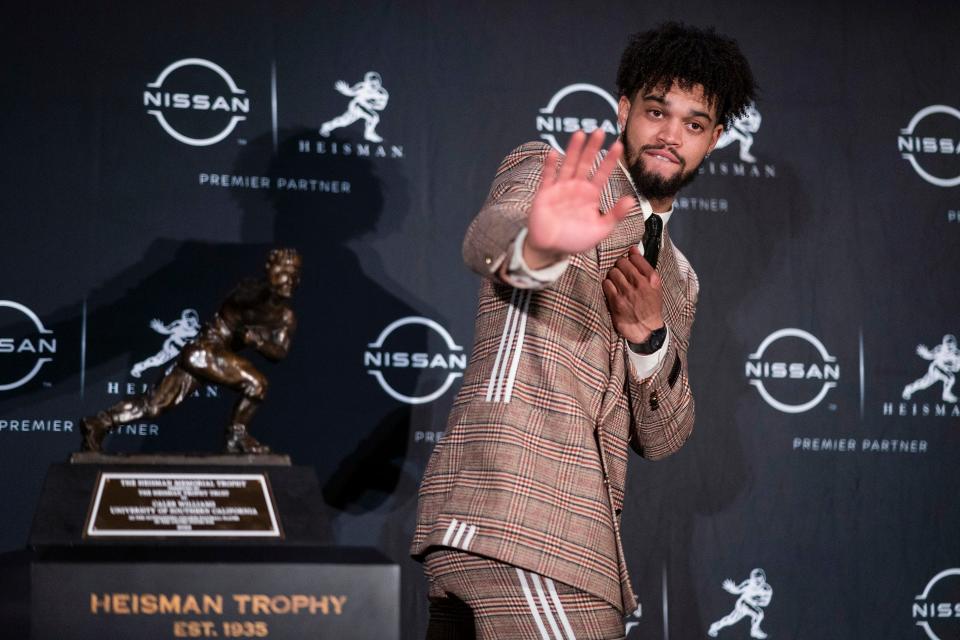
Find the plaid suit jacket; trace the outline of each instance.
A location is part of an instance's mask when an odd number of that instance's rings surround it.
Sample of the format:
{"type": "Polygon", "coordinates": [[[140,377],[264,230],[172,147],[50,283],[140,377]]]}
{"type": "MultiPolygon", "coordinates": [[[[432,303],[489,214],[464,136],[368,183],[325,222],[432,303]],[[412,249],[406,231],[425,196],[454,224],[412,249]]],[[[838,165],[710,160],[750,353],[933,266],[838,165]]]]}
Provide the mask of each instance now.
{"type": "MultiPolygon", "coordinates": [[[[665,232],[657,270],[662,277],[663,315],[671,336],[661,369],[646,380],[639,379],[627,359],[625,340],[615,331],[600,284],[617,259],[643,238],[643,214],[637,206],[596,249],[572,256],[562,276],[545,289],[517,289],[497,280],[497,269],[512,251],[511,243],[522,228],[541,176],[548,145],[532,141],[513,150],[501,163],[486,203],[467,231],[464,246],[465,262],[486,277],[480,289],[473,351],[443,437],[435,448],[420,486],[417,525],[410,553],[421,560],[431,547],[451,547],[496,559],[551,578],[605,599],[622,612],[634,609],[636,600],[629,581],[619,533],[629,446],[646,458],[659,459],[677,450],[690,435],[694,420],[694,403],[687,377],[687,351],[698,291],[696,274],[665,232]]],[[[607,212],[622,195],[634,194],[630,182],[618,166],[601,192],[600,210],[607,212]]]]}

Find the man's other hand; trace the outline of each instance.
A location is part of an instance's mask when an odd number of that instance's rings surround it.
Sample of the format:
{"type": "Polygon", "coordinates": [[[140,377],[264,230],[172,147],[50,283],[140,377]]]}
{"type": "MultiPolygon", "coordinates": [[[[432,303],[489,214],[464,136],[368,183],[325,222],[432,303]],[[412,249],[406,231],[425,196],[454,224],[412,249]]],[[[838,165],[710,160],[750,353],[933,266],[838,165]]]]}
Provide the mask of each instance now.
{"type": "Polygon", "coordinates": [[[631,246],[627,255],[619,258],[601,285],[606,298],[614,326],[620,335],[635,345],[646,341],[651,332],[664,326],[662,315],[662,297],[660,276],[640,253],[636,246],[631,246]]]}

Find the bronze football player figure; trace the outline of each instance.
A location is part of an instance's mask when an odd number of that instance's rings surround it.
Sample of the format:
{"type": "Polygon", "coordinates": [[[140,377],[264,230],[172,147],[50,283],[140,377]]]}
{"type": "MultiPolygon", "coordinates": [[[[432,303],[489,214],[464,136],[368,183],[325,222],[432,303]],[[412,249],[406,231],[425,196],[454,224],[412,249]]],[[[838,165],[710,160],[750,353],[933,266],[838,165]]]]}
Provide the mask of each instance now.
{"type": "Polygon", "coordinates": [[[233,389],[243,394],[235,406],[226,432],[225,451],[229,453],[269,454],[270,449],[251,436],[247,430],[250,420],[265,397],[268,384],[265,376],[248,360],[237,353],[249,347],[273,361],[279,361],[288,354],[297,319],[288,303],[300,279],[301,257],[294,249],[273,249],[267,258],[265,278],[243,280],[228,296],[211,320],[205,324],[196,339],[182,349],[174,366],[144,394],[127,399],[95,415],[82,419],[83,449],[87,451],[101,451],[103,441],[111,428],[145,417],[154,417],[179,404],[199,387],[202,382],[213,382],[233,389]]]}

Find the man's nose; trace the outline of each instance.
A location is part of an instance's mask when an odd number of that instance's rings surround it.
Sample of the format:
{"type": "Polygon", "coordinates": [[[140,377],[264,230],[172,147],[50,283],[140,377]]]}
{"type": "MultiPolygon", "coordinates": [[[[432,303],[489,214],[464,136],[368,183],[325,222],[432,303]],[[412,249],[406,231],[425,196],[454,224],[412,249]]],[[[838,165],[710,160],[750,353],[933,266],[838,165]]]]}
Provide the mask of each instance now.
{"type": "Polygon", "coordinates": [[[665,118],[658,132],[658,140],[665,145],[676,146],[680,144],[682,131],[682,121],[672,118],[665,118]]]}

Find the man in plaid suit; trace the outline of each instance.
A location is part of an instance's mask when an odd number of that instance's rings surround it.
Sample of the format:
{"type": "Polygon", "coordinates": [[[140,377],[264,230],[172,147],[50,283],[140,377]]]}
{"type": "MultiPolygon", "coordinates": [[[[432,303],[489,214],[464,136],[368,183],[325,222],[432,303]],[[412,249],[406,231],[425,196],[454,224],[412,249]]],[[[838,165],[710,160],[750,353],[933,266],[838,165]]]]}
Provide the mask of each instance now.
{"type": "Polygon", "coordinates": [[[670,23],[633,37],[623,56],[618,74],[620,139],[603,154],[604,132],[574,133],[563,158],[545,143],[527,143],[510,152],[498,170],[487,200],[467,231],[464,246],[465,263],[486,277],[480,290],[473,352],[443,438],[434,451],[420,487],[417,526],[411,552],[425,563],[432,607],[428,638],[622,638],[622,616],[636,606],[619,535],[629,447],[648,459],[660,459],[679,449],[692,431],[695,407],[687,375],[687,352],[698,293],[696,274],[665,231],[676,192],[692,178],[726,126],[744,112],[756,93],[750,68],[734,41],[712,32],[670,23]]]}

